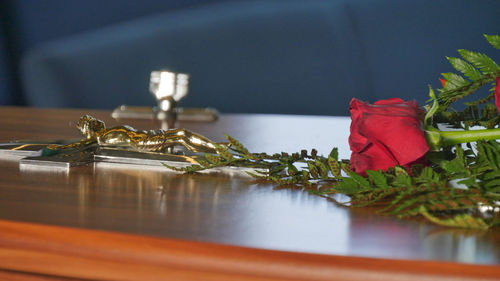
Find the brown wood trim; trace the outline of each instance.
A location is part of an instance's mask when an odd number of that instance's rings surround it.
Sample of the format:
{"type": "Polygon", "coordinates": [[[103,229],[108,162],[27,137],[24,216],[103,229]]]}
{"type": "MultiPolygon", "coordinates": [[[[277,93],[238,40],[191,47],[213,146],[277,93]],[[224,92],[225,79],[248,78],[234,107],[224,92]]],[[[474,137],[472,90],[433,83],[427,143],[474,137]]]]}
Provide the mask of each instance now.
{"type": "Polygon", "coordinates": [[[500,280],[500,267],[471,265],[440,262],[392,260],[299,253],[265,250],[189,241],[184,241],[81,229],[4,221],[0,221],[0,269],[65,278],[76,278],[96,280],[239,280],[458,280],[476,280],[481,279],[500,280]]]}
{"type": "Polygon", "coordinates": [[[23,272],[4,270],[0,270],[0,280],[5,281],[91,281],[91,280],[60,277],[51,275],[36,274],[23,272]]]}

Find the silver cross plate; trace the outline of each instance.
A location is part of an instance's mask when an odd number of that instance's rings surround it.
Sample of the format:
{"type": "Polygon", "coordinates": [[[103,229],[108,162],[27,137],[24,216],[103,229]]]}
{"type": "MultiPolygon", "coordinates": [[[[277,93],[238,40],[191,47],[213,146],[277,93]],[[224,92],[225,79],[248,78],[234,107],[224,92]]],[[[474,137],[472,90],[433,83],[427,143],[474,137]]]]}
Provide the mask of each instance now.
{"type": "MultiPolygon", "coordinates": [[[[160,168],[168,170],[163,164],[179,168],[185,167],[190,165],[197,164],[196,160],[205,158],[204,156],[194,154],[188,150],[176,148],[172,153],[167,153],[145,152],[123,149],[102,147],[95,145],[89,145],[88,147],[76,149],[66,149],[61,153],[54,153],[45,147],[52,144],[67,144],[77,141],[66,141],[56,140],[54,141],[41,142],[27,141],[16,141],[5,143],[0,143],[0,159],[18,161],[21,168],[37,169],[44,170],[49,169],[68,170],[72,167],[94,163],[98,165],[106,163],[106,168],[113,167],[122,168],[127,167],[138,169],[143,169],[160,168]]],[[[221,173],[233,176],[241,175],[246,177],[247,172],[254,173],[264,173],[269,171],[263,168],[258,168],[229,166],[210,169],[202,172],[213,173],[221,173]]]]}

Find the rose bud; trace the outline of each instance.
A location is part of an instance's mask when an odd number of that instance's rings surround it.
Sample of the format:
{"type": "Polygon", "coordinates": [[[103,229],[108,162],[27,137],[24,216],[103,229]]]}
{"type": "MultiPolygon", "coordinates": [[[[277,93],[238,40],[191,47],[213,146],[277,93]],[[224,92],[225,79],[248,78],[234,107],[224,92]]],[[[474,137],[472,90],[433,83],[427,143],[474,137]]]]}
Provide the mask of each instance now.
{"type": "MultiPolygon", "coordinates": [[[[424,112],[415,101],[404,101],[398,98],[377,101],[373,105],[353,98],[350,103],[351,121],[349,144],[352,152],[350,162],[351,170],[366,177],[366,170],[380,170],[385,171],[389,168],[397,165],[406,167],[408,169],[414,164],[426,164],[425,155],[429,150],[438,151],[444,147],[465,143],[475,142],[479,140],[500,140],[500,128],[477,130],[441,131],[431,126],[423,126],[424,112]]],[[[495,91],[499,109],[500,107],[500,78],[497,77],[495,91]]]]}
{"type": "Polygon", "coordinates": [[[350,106],[351,117],[352,121],[350,129],[349,145],[352,151],[350,164],[353,171],[362,175],[366,175],[365,170],[386,170],[390,167],[397,165],[403,166],[409,168],[414,164],[419,163],[425,163],[425,155],[429,149],[423,128],[424,112],[418,105],[416,101],[404,101],[398,98],[392,98],[392,99],[377,101],[373,105],[356,99],[352,99],[350,106]]]}

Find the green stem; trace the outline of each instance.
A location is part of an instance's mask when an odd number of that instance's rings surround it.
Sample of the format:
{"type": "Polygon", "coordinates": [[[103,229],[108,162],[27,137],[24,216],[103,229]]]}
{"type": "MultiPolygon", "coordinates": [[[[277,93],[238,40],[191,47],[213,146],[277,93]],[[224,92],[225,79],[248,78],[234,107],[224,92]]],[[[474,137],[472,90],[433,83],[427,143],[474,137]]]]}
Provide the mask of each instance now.
{"type": "Polygon", "coordinates": [[[439,148],[464,143],[475,142],[481,140],[491,140],[500,139],[500,128],[491,129],[475,130],[453,131],[440,131],[434,128],[428,128],[425,132],[426,137],[431,150],[439,150],[439,148]]]}
{"type": "Polygon", "coordinates": [[[462,131],[444,131],[440,132],[442,139],[442,146],[449,146],[462,143],[475,142],[479,140],[491,140],[500,139],[500,127],[495,129],[472,130],[462,131]]]}

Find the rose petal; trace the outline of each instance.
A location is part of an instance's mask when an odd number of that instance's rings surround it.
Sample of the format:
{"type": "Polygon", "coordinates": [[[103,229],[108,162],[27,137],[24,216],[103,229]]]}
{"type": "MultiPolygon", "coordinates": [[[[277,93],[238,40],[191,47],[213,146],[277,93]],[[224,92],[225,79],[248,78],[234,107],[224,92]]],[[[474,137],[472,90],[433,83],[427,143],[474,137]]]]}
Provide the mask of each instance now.
{"type": "Polygon", "coordinates": [[[350,103],[350,107],[349,109],[351,113],[351,124],[350,129],[349,144],[352,151],[360,151],[364,148],[367,143],[367,139],[359,134],[357,130],[357,124],[362,114],[362,109],[364,102],[353,98],[350,103]]]}
{"type": "Polygon", "coordinates": [[[415,116],[415,118],[419,118],[421,113],[424,111],[417,107],[419,106],[415,100],[410,101],[403,101],[399,99],[396,98],[392,99],[378,101],[374,105],[354,99],[351,102],[351,108],[354,100],[356,100],[354,104],[356,108],[356,119],[360,119],[360,113],[364,113],[367,112],[375,114],[397,115],[410,116],[415,116]],[[401,102],[396,102],[399,100],[401,102]]]}
{"type": "Polygon", "coordinates": [[[365,170],[385,170],[390,167],[398,165],[397,161],[382,150],[374,144],[369,144],[361,153],[353,152],[351,155],[350,164],[353,171],[362,175],[366,176],[365,170]]]}
{"type": "Polygon", "coordinates": [[[398,98],[392,98],[390,99],[377,101],[374,105],[352,98],[350,105],[351,118],[352,120],[350,130],[349,144],[352,151],[359,152],[369,143],[366,137],[359,133],[358,124],[362,118],[363,114],[367,112],[374,114],[397,116],[409,116],[420,119],[423,119],[424,114],[423,110],[419,109],[416,101],[404,101],[398,98]]]}
{"type": "Polygon", "coordinates": [[[399,98],[389,98],[391,99],[381,100],[374,102],[374,105],[383,105],[398,104],[405,103],[405,101],[399,98]]]}
{"type": "Polygon", "coordinates": [[[421,125],[420,120],[410,115],[382,115],[369,113],[365,113],[359,122],[358,126],[359,134],[367,138],[369,142],[375,143],[379,143],[385,146],[389,152],[393,155],[399,165],[405,165],[412,162],[424,156],[429,149],[421,125]]]}

